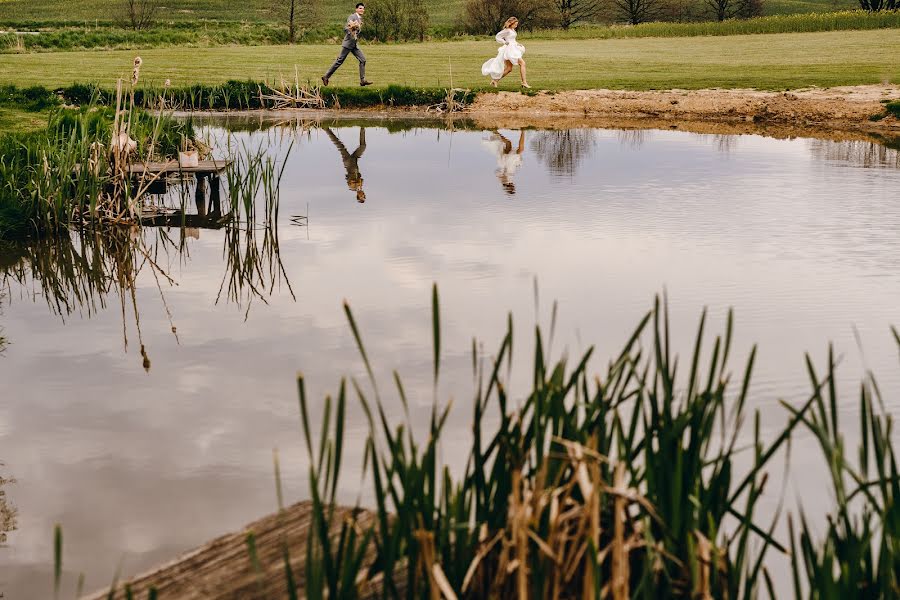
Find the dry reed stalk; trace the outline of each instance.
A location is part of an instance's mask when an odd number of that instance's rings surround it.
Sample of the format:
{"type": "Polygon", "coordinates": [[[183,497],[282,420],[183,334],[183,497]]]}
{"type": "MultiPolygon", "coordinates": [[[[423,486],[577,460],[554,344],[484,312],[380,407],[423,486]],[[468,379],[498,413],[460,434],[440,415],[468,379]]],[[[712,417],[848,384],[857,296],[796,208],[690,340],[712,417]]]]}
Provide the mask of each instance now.
{"type": "Polygon", "coordinates": [[[432,105],[426,108],[426,113],[449,114],[463,111],[466,107],[466,103],[457,100],[457,92],[461,92],[462,98],[464,98],[471,93],[471,89],[454,88],[451,83],[451,88],[447,89],[444,100],[438,104],[432,105]]]}
{"type": "Polygon", "coordinates": [[[625,466],[622,462],[616,465],[614,485],[617,492],[614,502],[614,535],[612,545],[611,561],[612,565],[612,594],[613,600],[629,600],[629,580],[630,576],[628,554],[625,541],[625,526],[627,518],[625,504],[625,495],[627,491],[625,487],[625,466]]]}
{"type": "Polygon", "coordinates": [[[441,566],[436,560],[434,537],[433,533],[423,529],[419,529],[414,533],[420,547],[418,569],[429,582],[429,592],[431,600],[457,600],[457,596],[454,591],[441,566]]]}

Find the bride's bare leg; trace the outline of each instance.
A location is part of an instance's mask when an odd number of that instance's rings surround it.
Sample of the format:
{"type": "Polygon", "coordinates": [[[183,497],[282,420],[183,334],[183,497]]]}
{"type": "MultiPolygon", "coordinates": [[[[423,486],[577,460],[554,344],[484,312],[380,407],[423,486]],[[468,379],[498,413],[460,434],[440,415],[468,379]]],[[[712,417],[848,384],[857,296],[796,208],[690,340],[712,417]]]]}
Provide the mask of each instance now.
{"type": "Polygon", "coordinates": [[[506,61],[505,62],[505,66],[504,71],[501,77],[501,79],[503,78],[511,72],[513,68],[513,64],[508,60],[506,61]]]}
{"type": "Polygon", "coordinates": [[[532,87],[527,83],[526,74],[526,65],[525,60],[520,58],[518,62],[519,63],[522,86],[528,88],[532,87]]]}

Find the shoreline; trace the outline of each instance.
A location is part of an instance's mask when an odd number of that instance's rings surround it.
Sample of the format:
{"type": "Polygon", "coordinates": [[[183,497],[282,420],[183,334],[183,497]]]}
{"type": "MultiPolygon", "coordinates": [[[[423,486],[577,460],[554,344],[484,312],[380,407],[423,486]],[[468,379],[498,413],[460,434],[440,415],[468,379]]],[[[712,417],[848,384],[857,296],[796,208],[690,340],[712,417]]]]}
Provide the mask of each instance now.
{"type": "Polygon", "coordinates": [[[871,134],[900,137],[900,118],[890,115],[872,121],[873,116],[887,113],[883,102],[900,100],[900,85],[868,85],[830,88],[810,88],[781,92],[769,92],[750,89],[726,89],[648,91],[588,90],[557,92],[541,92],[530,96],[514,92],[479,93],[472,104],[459,111],[444,113],[421,107],[379,107],[360,109],[305,109],[175,112],[176,116],[241,118],[258,118],[263,122],[275,120],[326,120],[371,119],[445,122],[468,121],[480,128],[560,128],[581,127],[678,129],[699,133],[744,134],[759,133],[776,137],[827,137],[831,139],[845,139],[853,134],[871,134]]]}

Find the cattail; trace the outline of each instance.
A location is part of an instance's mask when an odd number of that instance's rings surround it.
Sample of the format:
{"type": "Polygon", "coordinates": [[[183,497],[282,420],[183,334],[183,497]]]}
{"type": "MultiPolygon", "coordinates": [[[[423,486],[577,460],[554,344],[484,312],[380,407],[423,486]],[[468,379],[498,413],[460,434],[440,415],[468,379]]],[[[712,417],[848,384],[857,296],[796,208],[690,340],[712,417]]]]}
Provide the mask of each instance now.
{"type": "Polygon", "coordinates": [[[133,64],[133,68],[131,80],[132,86],[136,85],[139,79],[140,70],[143,60],[139,57],[135,57],[133,64]]]}

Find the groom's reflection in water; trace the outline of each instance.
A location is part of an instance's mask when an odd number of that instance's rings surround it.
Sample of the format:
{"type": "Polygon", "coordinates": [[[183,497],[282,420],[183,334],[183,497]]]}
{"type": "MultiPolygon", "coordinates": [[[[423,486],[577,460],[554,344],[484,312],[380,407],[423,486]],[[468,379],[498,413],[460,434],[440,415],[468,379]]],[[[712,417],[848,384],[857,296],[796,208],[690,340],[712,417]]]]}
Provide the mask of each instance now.
{"type": "Polygon", "coordinates": [[[513,195],[517,192],[512,178],[522,163],[522,157],[525,147],[525,130],[519,132],[518,145],[514,147],[512,141],[496,130],[483,140],[496,156],[498,165],[495,173],[507,195],[513,195]]]}
{"type": "Polygon", "coordinates": [[[352,153],[348,152],[347,148],[329,127],[323,127],[325,132],[340,152],[346,172],[346,180],[349,189],[356,192],[356,198],[359,203],[364,203],[366,200],[366,195],[362,188],[363,184],[363,179],[359,170],[358,161],[366,150],[365,130],[364,126],[359,128],[359,140],[357,149],[352,153]]]}

